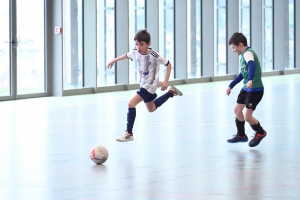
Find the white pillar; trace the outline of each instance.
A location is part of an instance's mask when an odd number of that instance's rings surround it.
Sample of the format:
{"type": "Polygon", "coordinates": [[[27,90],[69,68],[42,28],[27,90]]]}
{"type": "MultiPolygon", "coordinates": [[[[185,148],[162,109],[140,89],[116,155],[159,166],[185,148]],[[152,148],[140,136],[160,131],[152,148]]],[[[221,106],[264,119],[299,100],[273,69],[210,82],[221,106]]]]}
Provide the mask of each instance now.
{"type": "Polygon", "coordinates": [[[215,14],[214,7],[214,1],[212,0],[203,0],[202,3],[202,29],[201,40],[202,48],[201,46],[202,52],[202,65],[201,63],[202,69],[202,76],[207,77],[213,77],[214,75],[214,12],[215,14]]]}
{"type": "Polygon", "coordinates": [[[238,74],[239,72],[239,58],[236,54],[232,52],[231,46],[228,45],[228,41],[234,32],[238,32],[239,30],[239,17],[236,16],[239,16],[239,0],[227,0],[227,38],[226,42],[227,48],[227,63],[226,61],[227,69],[227,74],[238,74]]]}
{"type": "Polygon", "coordinates": [[[283,0],[279,1],[274,1],[273,8],[274,23],[273,26],[274,27],[273,32],[274,36],[273,37],[273,51],[274,49],[273,56],[273,62],[274,70],[284,70],[285,68],[285,55],[287,50],[288,52],[288,37],[286,40],[285,27],[286,20],[285,18],[285,2],[286,1],[283,0]]]}
{"type": "Polygon", "coordinates": [[[186,0],[175,0],[175,24],[175,35],[174,33],[175,39],[174,44],[175,48],[174,57],[174,65],[173,63],[175,70],[174,79],[187,79],[187,4],[186,0]]]}
{"type": "MultiPolygon", "coordinates": [[[[117,57],[126,53],[129,51],[129,30],[128,32],[129,26],[129,10],[128,6],[129,4],[128,0],[122,0],[120,1],[115,1],[115,38],[116,36],[115,43],[115,49],[116,57],[117,57]]],[[[116,65],[115,72],[115,83],[118,84],[124,84],[128,85],[129,83],[129,65],[128,60],[124,61],[116,62],[115,67],[116,65]]]]}

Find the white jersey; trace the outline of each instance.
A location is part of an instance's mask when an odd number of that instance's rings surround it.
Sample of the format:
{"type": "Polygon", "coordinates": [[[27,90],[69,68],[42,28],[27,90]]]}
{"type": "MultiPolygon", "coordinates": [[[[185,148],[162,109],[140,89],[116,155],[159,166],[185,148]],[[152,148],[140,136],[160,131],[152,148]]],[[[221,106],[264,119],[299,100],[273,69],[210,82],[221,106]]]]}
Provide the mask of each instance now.
{"type": "Polygon", "coordinates": [[[159,65],[163,64],[163,65],[167,66],[169,63],[169,61],[163,57],[158,54],[158,53],[151,49],[149,53],[144,55],[139,53],[135,48],[132,52],[129,52],[125,55],[132,60],[136,60],[137,62],[140,74],[140,87],[144,88],[150,93],[154,94],[156,90],[159,85],[159,65]]]}

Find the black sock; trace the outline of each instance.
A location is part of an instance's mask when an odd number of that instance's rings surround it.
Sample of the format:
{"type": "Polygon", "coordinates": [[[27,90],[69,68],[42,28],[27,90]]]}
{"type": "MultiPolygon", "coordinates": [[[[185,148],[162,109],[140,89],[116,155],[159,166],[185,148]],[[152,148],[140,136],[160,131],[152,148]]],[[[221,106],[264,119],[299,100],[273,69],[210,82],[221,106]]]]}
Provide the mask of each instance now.
{"type": "Polygon", "coordinates": [[[245,126],[245,121],[240,121],[236,118],[235,120],[237,129],[237,132],[238,136],[243,137],[245,136],[245,129],[244,124],[245,126]]]}
{"type": "Polygon", "coordinates": [[[132,134],[132,131],[136,115],[136,108],[128,108],[127,119],[127,132],[130,134],[132,134]]]}
{"type": "Polygon", "coordinates": [[[260,134],[264,134],[265,131],[264,130],[261,126],[259,122],[258,123],[258,124],[251,125],[251,127],[255,132],[260,134]]]}

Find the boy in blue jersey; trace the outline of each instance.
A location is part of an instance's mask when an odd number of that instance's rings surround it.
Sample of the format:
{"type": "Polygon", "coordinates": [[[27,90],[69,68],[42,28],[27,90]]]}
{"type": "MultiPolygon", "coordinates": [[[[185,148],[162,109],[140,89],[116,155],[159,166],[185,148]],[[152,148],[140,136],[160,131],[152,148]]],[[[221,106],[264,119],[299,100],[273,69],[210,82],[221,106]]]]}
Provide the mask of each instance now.
{"type": "Polygon", "coordinates": [[[237,53],[240,57],[240,72],[238,76],[232,81],[226,91],[226,94],[229,95],[233,87],[243,79],[243,87],[240,92],[237,99],[237,103],[234,110],[236,117],[235,121],[237,129],[237,133],[232,139],[228,139],[227,142],[232,143],[243,142],[247,142],[248,138],[245,132],[244,126],[246,121],[250,124],[251,128],[255,131],[255,137],[249,142],[249,146],[252,147],[257,146],[266,135],[266,131],[262,128],[258,120],[252,116],[254,111],[261,100],[263,96],[264,89],[261,77],[261,68],[259,60],[256,54],[247,44],[247,40],[245,36],[241,33],[235,32],[231,37],[228,43],[231,47],[233,52],[237,53]],[[243,111],[246,106],[245,112],[243,115],[243,111]]]}

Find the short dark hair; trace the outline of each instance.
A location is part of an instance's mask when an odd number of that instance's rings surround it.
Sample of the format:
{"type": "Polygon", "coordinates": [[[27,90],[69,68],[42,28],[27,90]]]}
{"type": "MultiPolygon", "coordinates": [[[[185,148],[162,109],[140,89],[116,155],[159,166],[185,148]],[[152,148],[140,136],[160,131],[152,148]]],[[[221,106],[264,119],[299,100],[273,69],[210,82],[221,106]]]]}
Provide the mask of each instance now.
{"type": "Polygon", "coordinates": [[[233,44],[237,46],[240,44],[238,43],[242,43],[244,46],[248,46],[247,43],[247,39],[242,33],[236,32],[230,37],[230,38],[228,42],[229,45],[233,44]]]}
{"type": "Polygon", "coordinates": [[[134,40],[140,42],[145,41],[143,42],[149,43],[151,41],[151,37],[149,33],[146,29],[141,29],[143,30],[139,30],[136,34],[134,38],[134,40]]]}

